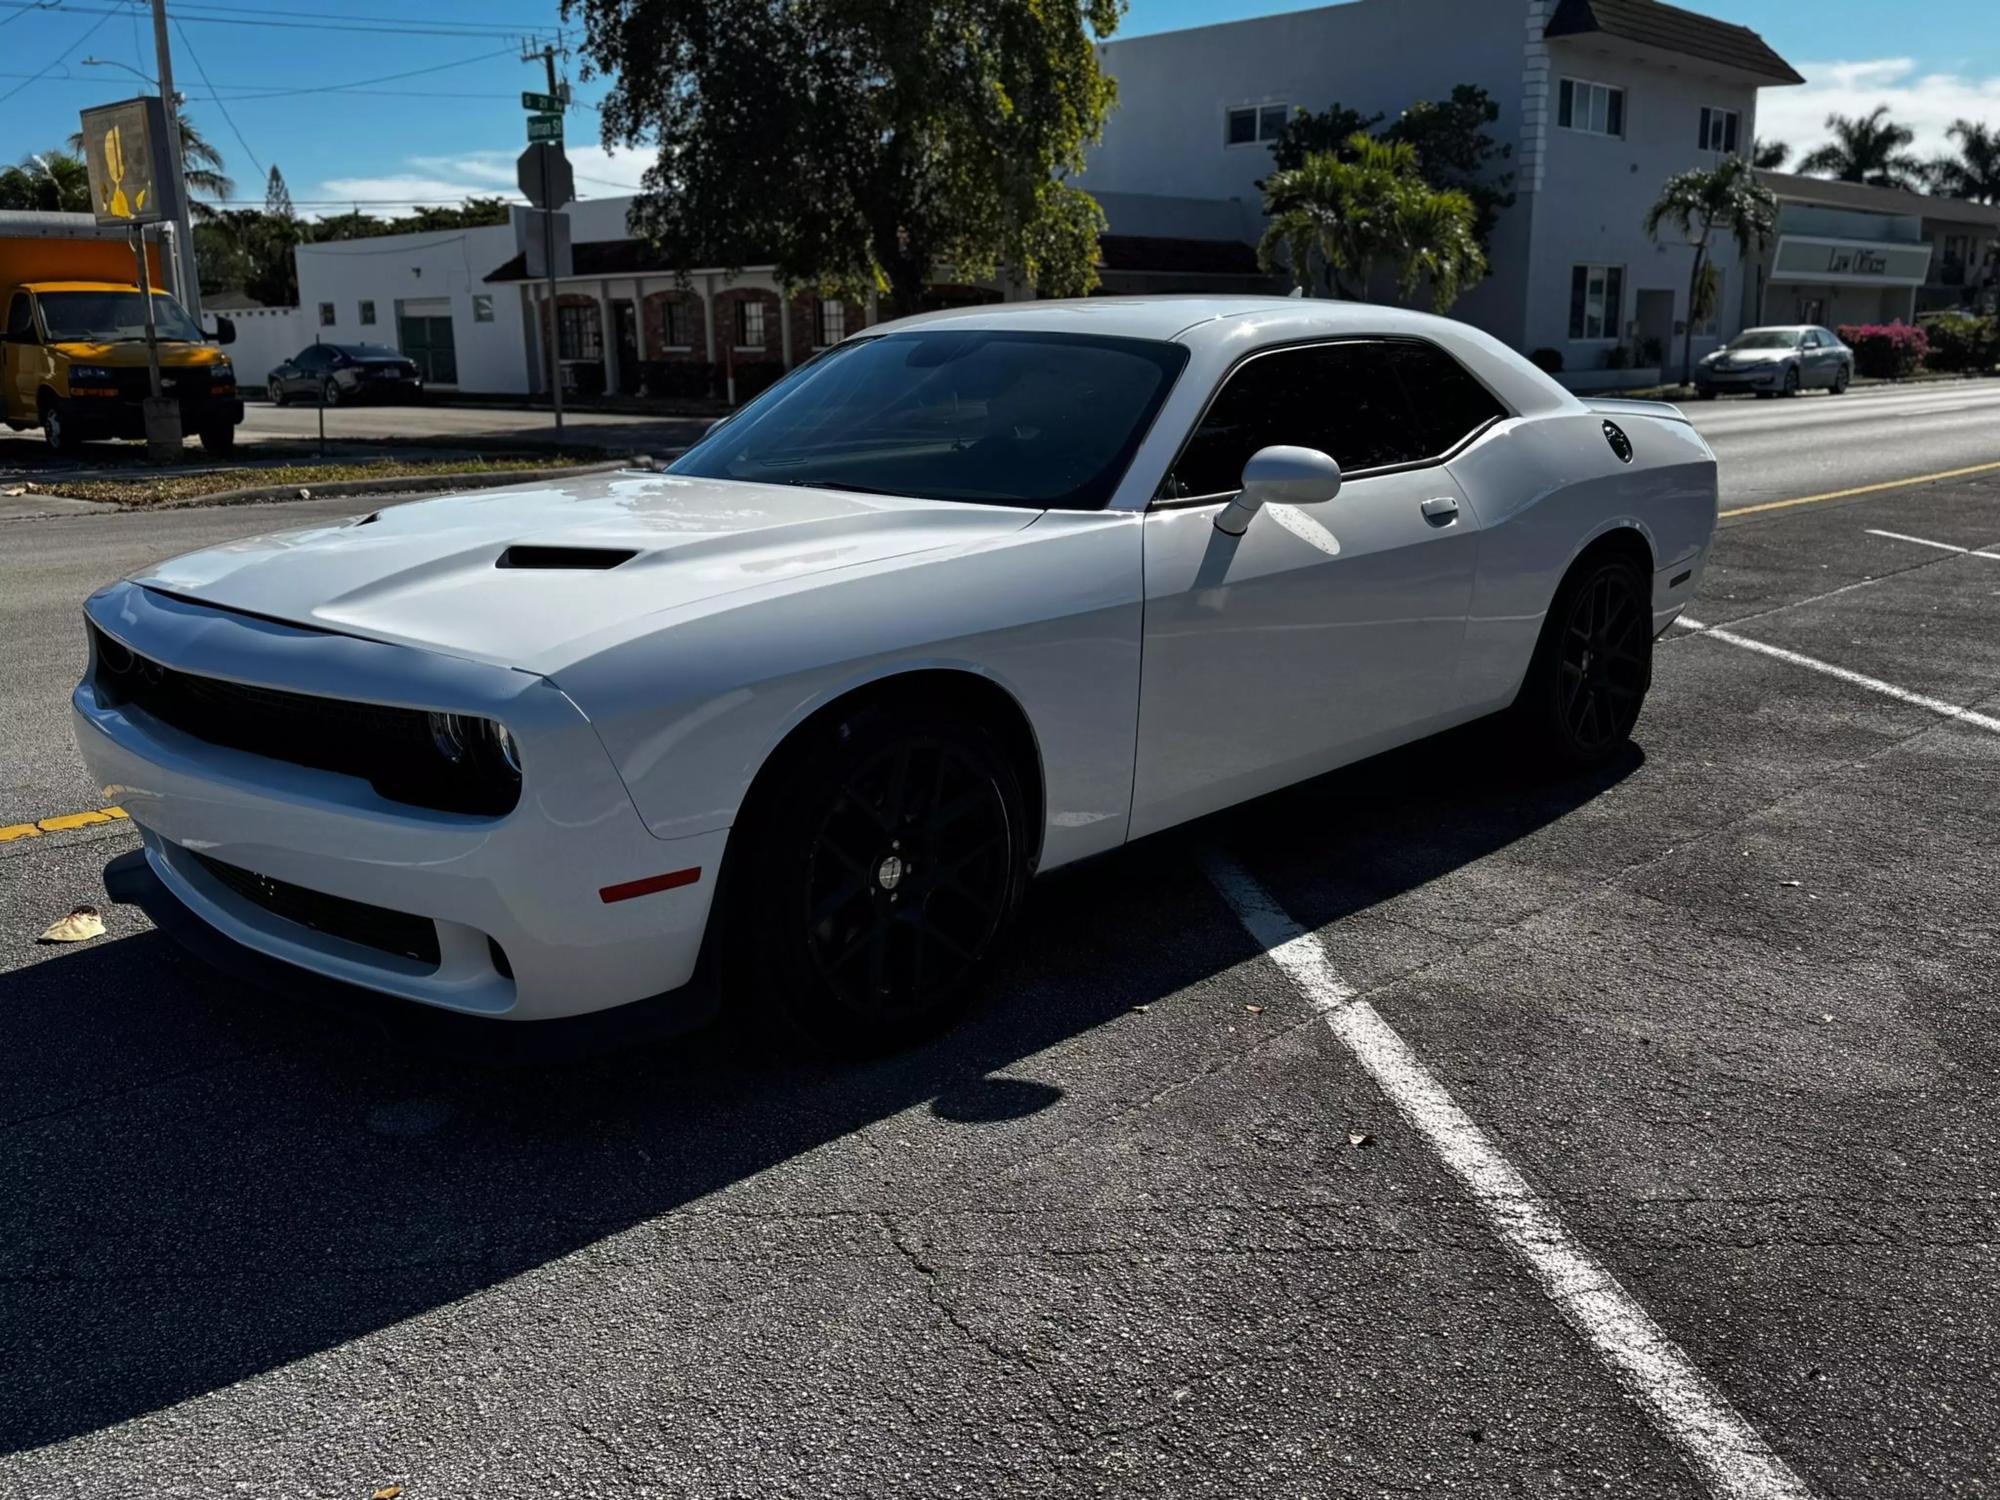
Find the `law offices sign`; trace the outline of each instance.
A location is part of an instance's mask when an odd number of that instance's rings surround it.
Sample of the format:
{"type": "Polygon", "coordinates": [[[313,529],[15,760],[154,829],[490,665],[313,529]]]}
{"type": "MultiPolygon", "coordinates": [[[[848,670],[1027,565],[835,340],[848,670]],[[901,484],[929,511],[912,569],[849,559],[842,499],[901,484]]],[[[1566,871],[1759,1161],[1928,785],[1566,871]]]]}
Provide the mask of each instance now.
{"type": "Polygon", "coordinates": [[[1779,238],[1769,277],[1771,282],[1921,287],[1927,279],[1933,247],[1926,243],[1863,241],[1785,234],[1779,238]]]}

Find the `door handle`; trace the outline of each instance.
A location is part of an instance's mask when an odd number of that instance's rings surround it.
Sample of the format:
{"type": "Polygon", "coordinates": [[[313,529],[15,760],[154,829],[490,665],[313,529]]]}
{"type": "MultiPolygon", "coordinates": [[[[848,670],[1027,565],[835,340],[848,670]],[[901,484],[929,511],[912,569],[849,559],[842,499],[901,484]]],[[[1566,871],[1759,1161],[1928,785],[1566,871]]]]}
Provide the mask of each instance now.
{"type": "Polygon", "coordinates": [[[1429,523],[1439,528],[1453,523],[1458,516],[1459,506],[1457,500],[1448,496],[1425,499],[1420,505],[1420,511],[1429,523]]]}

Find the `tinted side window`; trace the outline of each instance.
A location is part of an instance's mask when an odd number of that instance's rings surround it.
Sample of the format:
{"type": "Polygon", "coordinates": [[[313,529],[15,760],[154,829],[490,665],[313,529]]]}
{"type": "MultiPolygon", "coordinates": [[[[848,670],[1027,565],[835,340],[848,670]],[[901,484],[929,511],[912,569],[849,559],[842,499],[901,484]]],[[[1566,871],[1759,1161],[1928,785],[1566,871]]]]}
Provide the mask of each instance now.
{"type": "Polygon", "coordinates": [[[1416,461],[1425,457],[1425,437],[1379,342],[1352,342],[1278,351],[1254,357],[1227,378],[1169,476],[1162,492],[1175,498],[1232,493],[1239,489],[1244,464],[1259,448],[1291,444],[1325,451],[1348,472],[1416,461]]]}
{"type": "Polygon", "coordinates": [[[309,371],[321,368],[324,362],[323,352],[319,346],[309,346],[298,354],[292,362],[299,369],[309,371]]]}
{"type": "Polygon", "coordinates": [[[1437,457],[1449,452],[1475,431],[1507,413],[1496,398],[1452,356],[1437,346],[1419,342],[1392,342],[1385,345],[1388,360],[1396,372],[1424,432],[1423,457],[1437,457]]]}

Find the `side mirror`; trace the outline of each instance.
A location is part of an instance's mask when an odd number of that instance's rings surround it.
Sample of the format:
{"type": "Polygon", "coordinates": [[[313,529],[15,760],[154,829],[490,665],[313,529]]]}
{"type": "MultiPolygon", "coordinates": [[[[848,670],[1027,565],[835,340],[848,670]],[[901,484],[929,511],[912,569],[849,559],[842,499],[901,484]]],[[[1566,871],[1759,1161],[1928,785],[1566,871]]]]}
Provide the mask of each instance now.
{"type": "Polygon", "coordinates": [[[232,319],[218,314],[216,322],[215,342],[219,345],[230,345],[236,340],[236,327],[232,319]]]}
{"type": "Polygon", "coordinates": [[[1255,452],[1245,465],[1240,493],[1215,517],[1215,529],[1230,535],[1242,536],[1255,513],[1266,503],[1301,505],[1316,504],[1336,497],[1342,485],[1342,474],[1337,461],[1322,451],[1296,446],[1271,446],[1255,452]]]}

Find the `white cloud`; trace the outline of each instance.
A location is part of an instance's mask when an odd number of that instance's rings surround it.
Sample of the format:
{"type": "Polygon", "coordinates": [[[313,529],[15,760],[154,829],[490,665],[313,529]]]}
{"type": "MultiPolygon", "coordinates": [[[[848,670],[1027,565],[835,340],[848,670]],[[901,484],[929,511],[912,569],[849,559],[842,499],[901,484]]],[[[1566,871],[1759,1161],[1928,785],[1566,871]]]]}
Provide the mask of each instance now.
{"type": "MultiPolygon", "coordinates": [[[[310,191],[297,194],[302,200],[329,205],[308,210],[314,216],[337,212],[340,203],[358,203],[362,210],[385,218],[409,213],[413,204],[449,205],[471,196],[499,196],[519,202],[515,186],[515,150],[493,150],[457,154],[412,156],[381,174],[326,179],[310,191]]],[[[635,192],[651,158],[641,153],[612,151],[593,143],[567,146],[580,198],[605,198],[635,192]]]]}
{"type": "Polygon", "coordinates": [[[1915,132],[1914,153],[1924,159],[1953,149],[1945,131],[1958,118],[2000,124],[2000,76],[1976,79],[1945,72],[1924,73],[1915,59],[1904,57],[1852,61],[1803,62],[1796,67],[1809,81],[1803,86],[1765,88],[1758,97],[1757,135],[1764,140],[1785,140],[1793,149],[1792,162],[1829,139],[1824,123],[1829,114],[1861,116],[1886,103],[1893,119],[1915,132]]]}

